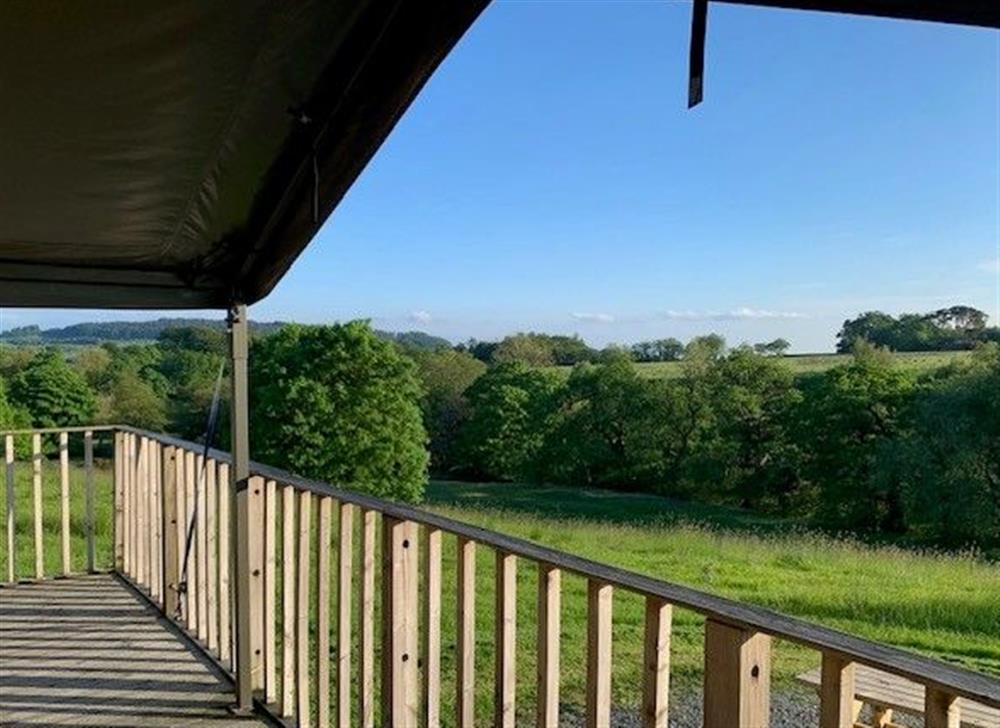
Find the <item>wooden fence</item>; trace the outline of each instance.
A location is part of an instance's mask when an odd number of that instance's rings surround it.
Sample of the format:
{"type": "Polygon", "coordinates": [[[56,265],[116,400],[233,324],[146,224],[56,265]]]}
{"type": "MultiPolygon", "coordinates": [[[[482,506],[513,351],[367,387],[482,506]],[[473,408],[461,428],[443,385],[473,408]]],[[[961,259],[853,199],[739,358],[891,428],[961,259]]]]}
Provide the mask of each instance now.
{"type": "MultiPolygon", "coordinates": [[[[560,623],[563,573],[586,578],[586,726],[607,728],[611,720],[614,600],[619,590],[640,595],[645,601],[642,720],[647,728],[668,727],[672,609],[681,607],[704,615],[704,725],[708,728],[761,728],[769,723],[772,636],[816,649],[821,665],[820,728],[853,728],[856,720],[854,665],[865,665],[915,681],[926,688],[925,719],[927,728],[958,727],[962,698],[1000,708],[1000,682],[990,677],[763,609],[581,558],[416,509],[327,485],[253,463],[249,483],[251,677],[258,703],[291,726],[451,726],[473,728],[477,680],[493,680],[493,725],[512,728],[518,715],[533,714],[537,727],[556,727],[560,709],[560,623]],[[537,571],[535,706],[517,708],[517,574],[526,568],[537,571]],[[491,675],[476,675],[476,553],[489,548],[495,561],[494,668],[491,675]],[[454,715],[442,716],[442,612],[453,607],[456,621],[454,715]],[[455,604],[442,604],[444,537],[455,548],[455,604]]],[[[127,427],[114,427],[115,566],[227,669],[235,673],[233,494],[227,454],[212,450],[206,458],[197,444],[127,427]],[[186,528],[193,523],[189,552],[186,528]]],[[[7,503],[11,503],[13,447],[7,436],[7,503]]],[[[89,428],[83,433],[90,454],[93,432],[102,428],[89,428]]],[[[7,514],[7,542],[14,538],[11,512],[7,514]]],[[[36,469],[42,460],[36,444],[36,469]]]]}

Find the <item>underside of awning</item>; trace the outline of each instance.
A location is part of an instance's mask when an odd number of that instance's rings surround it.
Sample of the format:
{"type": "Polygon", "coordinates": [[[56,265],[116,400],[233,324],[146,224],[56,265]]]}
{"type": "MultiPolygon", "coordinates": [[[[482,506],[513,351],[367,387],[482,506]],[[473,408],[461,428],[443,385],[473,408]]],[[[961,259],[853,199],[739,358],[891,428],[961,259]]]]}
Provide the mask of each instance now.
{"type": "MultiPolygon", "coordinates": [[[[432,72],[482,10],[488,0],[443,0],[380,2],[373,0],[316,0],[312,2],[220,1],[70,3],[39,0],[0,3],[0,305],[112,308],[224,308],[234,301],[251,303],[267,295],[325,221],[432,72]]],[[[721,0],[727,2],[865,14],[1000,27],[1000,1],[983,0],[721,0]]]]}

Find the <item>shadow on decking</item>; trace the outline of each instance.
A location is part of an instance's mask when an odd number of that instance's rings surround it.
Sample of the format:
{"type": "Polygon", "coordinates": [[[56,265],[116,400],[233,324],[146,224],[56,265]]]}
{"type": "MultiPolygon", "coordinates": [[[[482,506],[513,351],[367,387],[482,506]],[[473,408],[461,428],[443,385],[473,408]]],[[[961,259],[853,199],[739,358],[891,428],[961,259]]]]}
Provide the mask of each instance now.
{"type": "Polygon", "coordinates": [[[233,699],[230,684],[210,661],[191,648],[168,622],[118,579],[108,575],[98,575],[0,588],[0,726],[128,726],[255,727],[267,724],[257,720],[234,719],[227,710],[233,699]]]}

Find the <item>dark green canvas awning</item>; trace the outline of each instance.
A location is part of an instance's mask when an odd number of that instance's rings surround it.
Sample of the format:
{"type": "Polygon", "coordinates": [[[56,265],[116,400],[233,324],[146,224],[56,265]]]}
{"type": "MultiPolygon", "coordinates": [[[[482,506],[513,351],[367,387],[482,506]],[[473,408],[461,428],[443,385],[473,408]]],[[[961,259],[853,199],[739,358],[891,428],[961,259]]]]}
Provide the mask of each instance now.
{"type": "MultiPolygon", "coordinates": [[[[0,4],[0,305],[114,308],[216,308],[237,301],[251,303],[267,295],[325,221],[438,64],[480,13],[488,0],[320,0],[291,2],[190,0],[172,2],[11,0],[0,4]]],[[[1000,25],[1000,3],[995,0],[745,0],[748,4],[859,13],[990,26],[1000,25]]]]}

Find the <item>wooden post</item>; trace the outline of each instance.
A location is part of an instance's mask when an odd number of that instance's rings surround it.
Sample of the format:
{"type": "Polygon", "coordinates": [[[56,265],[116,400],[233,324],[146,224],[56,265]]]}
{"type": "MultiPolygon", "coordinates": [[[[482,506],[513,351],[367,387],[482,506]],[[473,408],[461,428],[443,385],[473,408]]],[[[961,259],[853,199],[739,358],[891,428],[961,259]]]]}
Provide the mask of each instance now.
{"type": "Polygon", "coordinates": [[[247,534],[250,550],[250,606],[252,658],[252,683],[254,691],[265,689],[264,648],[265,637],[264,630],[264,500],[264,478],[257,476],[249,477],[249,495],[248,514],[249,522],[247,534]]]}
{"type": "Polygon", "coordinates": [[[643,721],[644,728],[667,728],[669,699],[671,630],[672,626],[672,606],[658,597],[646,597],[645,612],[643,721]]]}
{"type": "Polygon", "coordinates": [[[329,725],[330,710],[330,563],[332,515],[332,498],[325,496],[319,498],[317,586],[317,640],[316,663],[317,715],[317,726],[325,726],[329,725]]]}
{"type": "Polygon", "coordinates": [[[259,532],[254,535],[249,492],[249,427],[248,404],[248,336],[247,307],[236,302],[230,309],[228,318],[230,351],[232,472],[231,495],[232,516],[235,521],[231,541],[231,567],[235,579],[234,622],[236,657],[235,673],[236,683],[236,713],[250,714],[253,707],[253,624],[251,620],[251,604],[253,597],[251,570],[255,539],[259,539],[259,532]]]}
{"type": "Polygon", "coordinates": [[[456,691],[456,728],[474,728],[475,712],[475,680],[474,676],[475,660],[475,553],[476,543],[463,537],[457,537],[457,645],[456,662],[457,668],[456,691]]]}
{"type": "Polygon", "coordinates": [[[312,494],[308,491],[301,491],[299,495],[298,561],[296,632],[296,687],[298,728],[309,728],[311,716],[310,709],[309,660],[309,617],[311,536],[311,516],[312,494]]]}
{"type": "Polygon", "coordinates": [[[178,452],[174,446],[165,446],[162,454],[164,475],[161,492],[164,525],[163,544],[164,588],[164,607],[166,615],[173,619],[178,615],[179,595],[177,590],[179,578],[179,550],[182,546],[179,536],[179,519],[177,494],[177,458],[178,452]]]}
{"type": "Polygon", "coordinates": [[[925,689],[925,728],[960,728],[961,718],[958,697],[928,685],[925,689]]]}
{"type": "Polygon", "coordinates": [[[588,583],[587,665],[587,685],[586,712],[588,728],[610,728],[611,690],[613,586],[591,579],[588,583]]]}
{"type": "Polygon", "coordinates": [[[423,701],[425,721],[427,728],[440,728],[440,678],[441,656],[441,597],[442,587],[441,550],[442,534],[440,530],[428,526],[424,528],[422,556],[424,563],[424,609],[422,634],[423,640],[422,649],[424,665],[423,701]]]}
{"type": "Polygon", "coordinates": [[[85,506],[87,513],[87,573],[93,574],[95,569],[94,563],[96,560],[94,550],[94,433],[90,430],[86,430],[83,434],[83,464],[84,474],[83,489],[85,506]]]}
{"type": "Polygon", "coordinates": [[[295,615],[296,597],[295,593],[296,575],[295,564],[296,524],[295,513],[296,505],[294,487],[285,484],[282,489],[282,654],[281,716],[285,718],[293,718],[295,710],[295,683],[294,679],[295,655],[295,615]]]}
{"type": "Polygon", "coordinates": [[[114,438],[114,568],[121,573],[124,569],[124,545],[125,541],[124,514],[125,493],[124,488],[124,433],[115,430],[114,438]]]}
{"type": "Polygon", "coordinates": [[[765,728],[769,725],[770,703],[770,636],[707,619],[705,626],[704,710],[705,719],[704,728],[765,728]]]}
{"type": "Polygon", "coordinates": [[[353,520],[354,506],[348,503],[341,503],[339,513],[339,529],[338,534],[339,544],[337,560],[337,606],[338,610],[337,629],[337,723],[342,728],[348,728],[351,721],[351,619],[352,593],[353,539],[353,520]]]}
{"type": "Polygon", "coordinates": [[[61,533],[62,569],[64,576],[70,576],[72,569],[71,559],[70,506],[68,436],[68,432],[59,432],[59,441],[60,472],[61,533]]]}
{"type": "Polygon", "coordinates": [[[561,598],[561,574],[560,570],[548,564],[538,563],[537,627],[537,699],[536,722],[537,728],[549,728],[559,724],[561,598]]]}
{"type": "Polygon", "coordinates": [[[418,646],[418,524],[410,521],[400,521],[386,517],[383,521],[383,606],[382,619],[383,647],[382,724],[388,728],[417,728],[419,709],[417,652],[418,646]]]}
{"type": "Polygon", "coordinates": [[[40,433],[33,433],[32,438],[32,472],[34,511],[35,574],[37,579],[44,579],[43,511],[42,488],[42,462],[41,437],[40,433]]]}
{"type": "Polygon", "coordinates": [[[276,596],[277,548],[276,544],[277,530],[277,487],[275,481],[269,479],[265,484],[264,514],[264,681],[265,701],[270,704],[278,700],[277,676],[276,665],[277,661],[276,638],[276,596]]]}
{"type": "Polygon", "coordinates": [[[14,439],[13,435],[6,435],[5,440],[5,482],[6,504],[5,512],[7,556],[7,580],[11,583],[16,581],[15,519],[14,486],[14,439]]]}
{"type": "Polygon", "coordinates": [[[494,725],[498,728],[515,728],[516,716],[516,626],[517,600],[516,555],[497,551],[495,567],[495,658],[494,725]]]}
{"type": "Polygon", "coordinates": [[[359,566],[361,572],[359,596],[360,629],[359,644],[359,663],[358,699],[361,728],[374,728],[375,721],[374,674],[374,647],[375,635],[374,620],[375,598],[375,564],[377,511],[365,509],[362,518],[362,550],[359,566]]]}
{"type": "Polygon", "coordinates": [[[820,728],[853,728],[855,720],[854,702],[855,694],[855,664],[834,654],[823,653],[821,664],[820,707],[820,728]]]}

